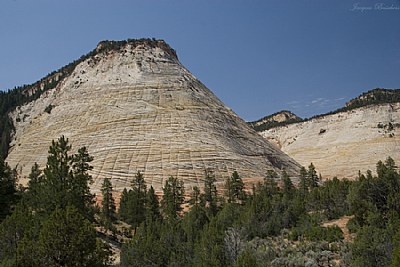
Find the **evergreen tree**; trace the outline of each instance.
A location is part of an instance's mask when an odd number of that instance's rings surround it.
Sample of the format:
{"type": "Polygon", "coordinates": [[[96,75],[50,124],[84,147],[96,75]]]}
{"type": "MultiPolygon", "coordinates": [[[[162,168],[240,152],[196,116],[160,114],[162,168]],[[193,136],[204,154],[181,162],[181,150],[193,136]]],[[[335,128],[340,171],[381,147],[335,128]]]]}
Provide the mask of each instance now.
{"type": "Polygon", "coordinates": [[[146,210],[146,220],[147,222],[152,221],[152,222],[161,220],[161,216],[160,212],[159,203],[158,199],[152,186],[150,186],[146,196],[146,206],[145,204],[146,210]]]}
{"type": "Polygon", "coordinates": [[[272,170],[267,170],[266,178],[269,179],[277,179],[278,177],[278,173],[277,175],[276,171],[272,170]]]}
{"type": "Polygon", "coordinates": [[[186,234],[188,241],[188,245],[193,247],[191,248],[194,249],[194,243],[199,239],[201,232],[203,228],[209,221],[205,208],[200,206],[201,205],[194,205],[190,210],[184,217],[182,221],[182,226],[186,234]]]}
{"type": "Polygon", "coordinates": [[[144,227],[139,227],[136,232],[132,239],[127,242],[123,244],[121,251],[121,267],[131,267],[154,266],[168,266],[168,257],[165,246],[160,241],[161,239],[162,225],[160,221],[151,221],[144,227]]]}
{"type": "Polygon", "coordinates": [[[129,194],[126,188],[124,188],[121,194],[120,203],[118,211],[119,219],[123,221],[128,222],[129,214],[129,194]]]}
{"type": "MultiPolygon", "coordinates": [[[[94,196],[95,195],[91,194],[89,185],[93,183],[92,177],[88,172],[94,168],[89,163],[93,161],[93,157],[89,155],[86,147],[82,147],[78,149],[78,153],[74,154],[71,159],[72,168],[73,174],[73,178],[71,181],[71,195],[74,200],[70,202],[79,210],[83,212],[85,211],[89,211],[94,203],[94,196]]],[[[92,214],[87,214],[87,216],[89,219],[92,214]]]]}
{"type": "Polygon", "coordinates": [[[116,208],[114,199],[112,195],[112,191],[113,191],[112,185],[110,179],[106,178],[105,178],[102,185],[101,190],[103,199],[102,200],[102,208],[101,210],[103,219],[106,225],[109,226],[116,218],[115,214],[116,208]]]}
{"type": "Polygon", "coordinates": [[[396,267],[400,266],[400,230],[397,230],[393,238],[392,244],[393,242],[393,247],[391,263],[390,267],[396,267]]]}
{"type": "Polygon", "coordinates": [[[264,179],[264,182],[262,186],[263,193],[264,193],[270,197],[278,193],[279,189],[276,181],[277,175],[275,171],[271,171],[273,172],[267,173],[267,175],[264,179]]]}
{"type": "Polygon", "coordinates": [[[0,266],[39,266],[39,262],[40,256],[37,251],[37,244],[40,228],[40,223],[24,205],[18,205],[12,214],[5,219],[0,225],[0,266]]]}
{"type": "Polygon", "coordinates": [[[228,254],[224,242],[227,229],[240,221],[241,213],[245,210],[243,206],[232,203],[226,203],[217,214],[207,225],[204,225],[203,230],[199,237],[195,245],[195,253],[193,259],[193,266],[229,266],[229,262],[227,256],[228,254]]]}
{"type": "Polygon", "coordinates": [[[305,202],[305,199],[307,195],[309,187],[309,183],[307,177],[308,176],[307,171],[304,167],[301,167],[300,171],[300,175],[299,192],[299,196],[302,201],[305,202]]]}
{"type": "Polygon", "coordinates": [[[283,192],[284,196],[288,199],[292,199],[295,189],[293,184],[287,173],[284,170],[282,174],[283,188],[283,192]]]}
{"type": "Polygon", "coordinates": [[[382,229],[372,226],[367,226],[362,228],[357,232],[357,236],[354,242],[351,246],[352,258],[352,266],[363,266],[368,267],[383,266],[387,266],[390,264],[391,252],[391,244],[390,239],[386,230],[382,229]]]}
{"type": "Polygon", "coordinates": [[[129,218],[128,222],[132,224],[135,227],[139,226],[145,219],[145,215],[146,209],[145,211],[146,195],[146,185],[143,174],[139,170],[132,181],[132,189],[129,193],[129,201],[130,201],[128,210],[129,218]]]}
{"type": "Polygon", "coordinates": [[[215,267],[224,266],[228,266],[228,262],[225,254],[223,240],[224,236],[223,231],[217,224],[215,221],[211,221],[210,223],[205,226],[198,241],[195,245],[195,249],[194,260],[193,266],[199,267],[206,266],[215,267]]]}
{"type": "Polygon", "coordinates": [[[46,167],[44,171],[43,185],[41,189],[41,194],[42,200],[40,204],[40,211],[49,214],[57,208],[65,209],[69,205],[76,207],[84,216],[91,219],[92,215],[91,205],[93,202],[93,196],[90,192],[89,184],[92,178],[86,172],[92,168],[88,165],[92,158],[87,153],[86,148],[81,148],[77,154],[72,156],[69,154],[71,146],[66,138],[62,136],[57,141],[53,141],[49,149],[49,154],[46,167]]]}
{"type": "Polygon", "coordinates": [[[29,190],[33,190],[31,189],[41,183],[42,178],[43,180],[42,172],[39,167],[39,165],[35,162],[31,169],[31,172],[28,177],[29,178],[28,185],[29,190]]]}
{"type": "Polygon", "coordinates": [[[185,195],[184,185],[183,181],[178,179],[171,176],[165,183],[163,190],[163,197],[161,202],[161,206],[164,216],[170,221],[171,221],[177,218],[182,209],[182,205],[184,202],[184,193],[185,195]]]}
{"type": "Polygon", "coordinates": [[[91,179],[87,172],[90,168],[88,164],[91,160],[87,153],[86,149],[81,149],[77,155],[70,156],[71,147],[66,138],[62,137],[57,141],[53,141],[49,151],[48,161],[43,174],[36,163],[32,168],[27,189],[13,214],[6,219],[0,226],[0,266],[104,266],[109,263],[110,253],[106,245],[97,241],[94,227],[86,218],[90,217],[90,206],[92,202],[88,184],[91,179]]]}
{"type": "Polygon", "coordinates": [[[72,173],[70,169],[71,156],[69,154],[71,147],[63,135],[58,141],[52,141],[52,145],[50,146],[49,151],[46,168],[44,170],[44,174],[45,178],[43,182],[41,207],[46,214],[49,214],[57,208],[66,208],[71,197],[67,196],[70,189],[72,177],[72,173]]]}
{"type": "Polygon", "coordinates": [[[129,242],[123,245],[121,253],[121,266],[131,267],[135,266],[190,266],[191,256],[190,251],[185,241],[185,235],[179,223],[162,224],[160,220],[147,223],[146,227],[139,227],[137,232],[129,242]]]}
{"type": "Polygon", "coordinates": [[[21,206],[28,207],[34,211],[38,214],[42,214],[41,212],[44,208],[45,204],[43,200],[44,190],[44,180],[45,178],[42,171],[37,163],[34,163],[31,169],[31,172],[28,177],[29,178],[28,185],[27,189],[23,193],[21,201],[24,204],[21,206]]]}
{"type": "Polygon", "coordinates": [[[39,189],[40,191],[41,186],[43,186],[43,179],[42,170],[40,170],[39,165],[35,162],[31,169],[31,172],[28,177],[29,181],[28,182],[28,192],[31,196],[35,196],[35,195],[39,196],[40,194],[39,189]]]}
{"type": "Polygon", "coordinates": [[[84,218],[76,208],[68,206],[64,209],[57,209],[51,213],[48,219],[44,222],[43,227],[40,233],[39,242],[39,250],[42,257],[41,261],[43,266],[105,266],[109,261],[108,256],[104,257],[103,248],[99,248],[96,239],[96,233],[94,228],[89,221],[84,218]]]}
{"type": "Polygon", "coordinates": [[[7,163],[2,159],[0,157],[0,222],[8,215],[11,213],[13,205],[15,204],[16,198],[16,179],[7,163]]]}
{"type": "Polygon", "coordinates": [[[368,215],[370,211],[376,211],[376,208],[374,204],[370,199],[370,190],[371,192],[370,186],[374,183],[372,175],[366,175],[368,176],[361,175],[358,181],[349,189],[349,193],[347,197],[347,202],[348,200],[350,212],[354,215],[354,219],[357,224],[362,226],[366,223],[368,215]]]}
{"type": "Polygon", "coordinates": [[[315,171],[315,167],[312,162],[308,168],[307,177],[308,181],[308,185],[312,188],[318,187],[320,178],[319,177],[317,174],[316,169],[315,171]]]}
{"type": "Polygon", "coordinates": [[[225,195],[227,198],[228,203],[236,203],[240,202],[243,203],[243,202],[246,198],[246,194],[244,191],[244,184],[242,180],[242,179],[237,172],[238,171],[234,171],[231,176],[231,177],[226,180],[225,187],[225,195]]]}
{"type": "Polygon", "coordinates": [[[207,170],[205,172],[204,189],[204,193],[200,196],[202,205],[208,207],[209,210],[212,215],[216,215],[218,208],[218,196],[217,189],[215,184],[216,180],[215,176],[211,171],[207,170]]]}
{"type": "Polygon", "coordinates": [[[324,186],[318,188],[319,195],[319,199],[315,200],[311,199],[310,201],[319,201],[320,206],[322,211],[326,216],[329,220],[338,218],[345,215],[349,212],[349,206],[347,201],[347,197],[349,193],[349,190],[353,183],[345,179],[341,180],[335,177],[332,179],[324,182],[324,186]]]}
{"type": "Polygon", "coordinates": [[[190,204],[193,205],[198,205],[200,202],[200,189],[196,186],[194,186],[191,193],[191,197],[189,201],[190,204]]]}

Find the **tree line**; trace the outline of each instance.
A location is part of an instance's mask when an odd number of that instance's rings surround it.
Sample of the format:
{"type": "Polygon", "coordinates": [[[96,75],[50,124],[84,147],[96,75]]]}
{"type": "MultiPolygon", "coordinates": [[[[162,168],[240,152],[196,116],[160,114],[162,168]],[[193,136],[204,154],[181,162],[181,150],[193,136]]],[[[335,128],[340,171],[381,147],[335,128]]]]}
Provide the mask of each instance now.
{"type": "Polygon", "coordinates": [[[255,185],[246,187],[239,173],[235,171],[226,180],[223,188],[217,188],[215,174],[206,170],[201,188],[194,186],[188,195],[183,181],[170,176],[163,185],[162,197],[158,196],[152,186],[148,186],[142,173],[138,171],[132,179],[130,188],[124,189],[121,195],[119,207],[115,204],[111,180],[105,178],[101,187],[102,207],[96,207],[93,194],[88,190],[93,178],[87,172],[92,169],[90,163],[93,159],[84,147],[72,154],[68,139],[62,137],[50,145],[47,163],[42,171],[36,163],[32,168],[27,188],[17,187],[16,174],[4,161],[0,161],[0,266],[110,266],[112,259],[110,247],[100,239],[94,227],[100,225],[115,232],[119,231],[118,224],[127,223],[131,230],[118,234],[125,235],[125,241],[122,246],[120,266],[398,266],[400,261],[400,194],[400,173],[392,158],[377,163],[376,176],[369,171],[354,181],[334,179],[322,182],[313,164],[300,170],[298,184],[294,184],[285,171],[279,174],[272,170],[267,172],[264,179],[255,185]],[[352,237],[344,239],[342,229],[337,226],[324,227],[322,223],[344,217],[351,218],[347,225],[352,237]]]}

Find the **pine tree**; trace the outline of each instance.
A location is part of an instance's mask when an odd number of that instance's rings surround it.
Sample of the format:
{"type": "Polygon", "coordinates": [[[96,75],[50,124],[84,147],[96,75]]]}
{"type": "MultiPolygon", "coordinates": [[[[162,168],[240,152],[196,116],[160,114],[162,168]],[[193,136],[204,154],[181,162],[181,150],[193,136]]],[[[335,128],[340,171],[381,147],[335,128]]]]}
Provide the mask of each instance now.
{"type": "Polygon", "coordinates": [[[39,165],[35,162],[31,169],[31,172],[28,177],[29,178],[28,185],[29,190],[33,190],[34,187],[39,186],[43,180],[42,170],[40,170],[39,165]]]}
{"type": "Polygon", "coordinates": [[[34,164],[31,169],[31,173],[29,175],[28,188],[23,197],[22,201],[23,201],[29,205],[33,210],[39,210],[41,209],[42,201],[42,194],[44,177],[37,163],[34,163],[34,164]]]}
{"type": "Polygon", "coordinates": [[[191,258],[190,250],[188,248],[185,241],[185,235],[179,223],[173,224],[164,224],[159,221],[156,221],[147,223],[146,227],[139,227],[136,233],[131,240],[123,245],[121,253],[121,267],[150,266],[191,266],[189,259],[191,258]]]}
{"type": "Polygon", "coordinates": [[[126,188],[124,188],[121,194],[120,203],[119,207],[118,212],[119,219],[123,221],[128,222],[129,214],[129,194],[126,188]]]}
{"type": "Polygon", "coordinates": [[[315,166],[311,163],[308,168],[307,176],[308,180],[308,183],[311,188],[314,188],[319,186],[319,180],[320,180],[315,169],[315,166]]]}
{"type": "Polygon", "coordinates": [[[97,242],[95,230],[89,220],[89,207],[92,202],[88,184],[91,179],[87,172],[90,168],[88,164],[92,159],[84,148],[72,157],[69,153],[72,147],[68,144],[68,139],[62,137],[56,141],[53,141],[49,149],[48,161],[43,174],[36,163],[33,167],[29,177],[28,188],[11,216],[7,217],[6,221],[0,225],[0,265],[13,266],[104,266],[109,263],[110,252],[105,244],[97,242]],[[3,245],[2,240],[6,241],[3,245]]]}
{"type": "Polygon", "coordinates": [[[182,226],[186,234],[188,241],[188,245],[193,247],[192,248],[194,249],[194,244],[198,239],[200,236],[201,232],[203,228],[209,221],[205,208],[199,205],[195,205],[190,209],[188,213],[186,213],[182,221],[182,226]]]}
{"type": "Polygon", "coordinates": [[[284,170],[282,174],[283,188],[283,193],[285,197],[285,198],[290,199],[292,198],[295,190],[294,186],[291,180],[288,175],[284,170]]]}
{"type": "Polygon", "coordinates": [[[130,201],[128,210],[129,222],[135,227],[139,226],[145,219],[145,214],[146,192],[146,185],[143,174],[139,170],[132,181],[132,189],[129,193],[129,199],[130,201]]]}
{"type": "Polygon", "coordinates": [[[14,204],[16,200],[16,179],[7,163],[2,159],[0,159],[0,222],[8,215],[11,213],[14,204]]]}
{"type": "Polygon", "coordinates": [[[243,203],[243,202],[246,198],[246,194],[244,191],[244,184],[242,180],[242,179],[237,172],[238,171],[234,171],[231,176],[231,177],[226,180],[225,187],[226,192],[225,194],[229,203],[236,203],[240,202],[243,203]]]}
{"type": "Polygon", "coordinates": [[[159,203],[158,199],[152,186],[150,186],[146,196],[146,222],[150,222],[159,221],[161,220],[161,217],[159,203]]]}
{"type": "Polygon", "coordinates": [[[89,162],[93,160],[88,154],[86,148],[79,149],[78,154],[70,155],[71,146],[66,138],[63,136],[56,141],[53,140],[49,150],[49,154],[46,167],[44,173],[43,185],[41,189],[41,195],[42,199],[41,203],[42,211],[48,214],[58,208],[63,209],[70,205],[75,207],[86,217],[92,219],[92,214],[91,205],[93,202],[93,196],[90,192],[89,184],[93,178],[86,172],[91,169],[89,162]]]}
{"type": "Polygon", "coordinates": [[[163,190],[163,198],[161,202],[161,206],[165,217],[171,221],[177,218],[179,213],[182,209],[182,205],[184,202],[184,186],[183,181],[178,179],[171,176],[165,183],[163,190]]]}
{"type": "Polygon", "coordinates": [[[200,202],[200,194],[201,196],[200,189],[196,186],[194,186],[190,195],[190,198],[189,203],[192,205],[198,205],[200,202]]]}
{"type": "Polygon", "coordinates": [[[224,195],[225,197],[227,202],[230,203],[233,201],[233,188],[231,183],[231,179],[229,178],[228,177],[225,181],[224,186],[224,195]]]}
{"type": "Polygon", "coordinates": [[[277,179],[278,177],[278,173],[277,175],[276,171],[272,170],[267,170],[266,178],[269,179],[277,179]]]}
{"type": "Polygon", "coordinates": [[[136,232],[132,239],[124,243],[121,250],[121,267],[130,267],[153,266],[168,266],[168,255],[166,250],[165,245],[160,242],[162,229],[163,225],[158,220],[153,222],[149,222],[145,227],[139,227],[136,232]]]}
{"type": "Polygon", "coordinates": [[[215,184],[216,180],[215,175],[210,171],[206,170],[205,172],[204,189],[204,194],[201,195],[201,201],[203,205],[204,206],[208,207],[212,215],[216,215],[218,208],[218,200],[217,189],[215,184]]]}
{"type": "Polygon", "coordinates": [[[300,178],[299,189],[299,193],[304,197],[305,197],[308,191],[309,186],[308,177],[307,179],[308,174],[306,169],[303,167],[301,167],[300,172],[300,178]]]}
{"type": "Polygon", "coordinates": [[[40,233],[38,250],[42,256],[42,266],[104,266],[109,260],[106,254],[102,252],[102,248],[98,249],[98,244],[96,240],[96,233],[94,228],[90,222],[84,218],[76,208],[68,206],[64,209],[57,209],[53,211],[47,220],[43,223],[43,227],[40,233]],[[106,256],[105,258],[100,258],[101,255],[106,256]]]}
{"type": "Polygon", "coordinates": [[[68,194],[69,193],[72,177],[72,173],[70,169],[71,156],[68,154],[72,147],[68,144],[68,140],[63,136],[56,141],[52,140],[52,144],[49,149],[49,153],[46,167],[44,171],[45,178],[44,183],[44,189],[42,192],[44,213],[45,212],[49,214],[57,208],[67,208],[69,199],[68,194]]]}
{"type": "Polygon", "coordinates": [[[269,196],[270,197],[271,197],[276,194],[279,190],[276,180],[278,178],[278,174],[274,171],[273,170],[269,170],[267,173],[266,177],[264,179],[263,188],[263,192],[269,196]]]}
{"type": "MultiPolygon", "coordinates": [[[[93,161],[93,157],[89,155],[86,147],[81,147],[76,154],[72,156],[71,161],[73,173],[73,177],[71,189],[73,199],[72,204],[76,207],[81,211],[89,211],[91,207],[94,203],[94,196],[95,195],[91,194],[89,185],[93,183],[92,177],[88,172],[94,168],[89,163],[93,161]]],[[[87,217],[90,219],[92,214],[87,214],[87,217]]]]}
{"type": "Polygon", "coordinates": [[[105,178],[102,185],[101,190],[103,199],[102,200],[102,208],[101,210],[103,219],[107,227],[108,226],[116,219],[116,213],[115,215],[116,208],[114,199],[112,195],[113,188],[110,179],[106,178],[105,178]]]}
{"type": "Polygon", "coordinates": [[[17,205],[17,206],[11,215],[6,218],[0,225],[0,266],[39,266],[38,261],[40,257],[37,252],[37,241],[40,229],[40,221],[37,220],[27,208],[22,205],[17,205]]]}

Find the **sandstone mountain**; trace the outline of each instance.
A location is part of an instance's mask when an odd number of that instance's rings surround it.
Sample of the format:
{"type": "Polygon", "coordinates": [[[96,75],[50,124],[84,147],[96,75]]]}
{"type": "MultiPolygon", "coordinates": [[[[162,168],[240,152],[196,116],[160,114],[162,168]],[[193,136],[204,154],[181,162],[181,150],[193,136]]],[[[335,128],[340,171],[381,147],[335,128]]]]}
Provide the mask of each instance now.
{"type": "Polygon", "coordinates": [[[84,145],[94,158],[92,175],[95,181],[93,190],[98,191],[104,178],[111,178],[114,187],[117,191],[129,186],[132,179],[137,171],[142,171],[148,184],[160,190],[164,180],[171,175],[183,179],[188,187],[196,185],[201,186],[205,169],[213,170],[220,185],[236,169],[243,178],[260,179],[269,170],[285,170],[291,175],[296,175],[299,164],[264,139],[226,106],[179,62],[174,50],[163,41],[143,39],[139,40],[101,42],[96,49],[67,68],[51,75],[52,89],[44,90],[44,86],[50,82],[47,78],[45,85],[40,83],[24,92],[33,95],[39,90],[43,91],[39,98],[16,108],[11,115],[15,128],[6,160],[12,167],[16,166],[21,177],[26,177],[35,161],[44,168],[50,141],[64,135],[68,137],[75,149],[84,145]]]}
{"type": "Polygon", "coordinates": [[[384,160],[390,155],[396,162],[400,162],[400,104],[398,98],[400,90],[389,90],[377,89],[366,93],[348,102],[345,107],[329,114],[317,116],[306,121],[275,127],[259,133],[305,167],[312,162],[324,178],[341,177],[354,178],[358,176],[358,170],[365,173],[368,169],[374,171],[377,161],[384,160]]]}

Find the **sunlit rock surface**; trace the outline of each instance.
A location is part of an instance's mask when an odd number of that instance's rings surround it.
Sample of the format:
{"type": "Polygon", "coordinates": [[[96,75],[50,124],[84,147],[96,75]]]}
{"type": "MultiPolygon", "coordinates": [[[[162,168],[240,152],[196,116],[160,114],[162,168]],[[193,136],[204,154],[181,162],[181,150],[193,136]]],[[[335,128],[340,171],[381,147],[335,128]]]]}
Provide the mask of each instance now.
{"type": "Polygon", "coordinates": [[[372,105],[348,111],[316,118],[309,121],[296,123],[267,130],[260,134],[305,167],[312,162],[324,178],[340,177],[356,178],[360,170],[363,174],[368,170],[375,171],[376,163],[380,160],[384,161],[389,155],[400,165],[400,103],[372,105]]]}
{"type": "MultiPolygon", "coordinates": [[[[77,65],[72,74],[60,82],[55,89],[49,91],[39,99],[17,109],[12,115],[16,129],[7,160],[12,167],[16,166],[21,177],[26,177],[35,161],[44,168],[49,146],[52,140],[64,135],[69,138],[75,152],[80,146],[86,146],[90,154],[94,156],[92,176],[94,177],[93,191],[98,191],[104,178],[111,178],[114,187],[117,191],[129,186],[132,179],[137,171],[142,171],[148,184],[160,191],[165,179],[171,176],[183,179],[187,187],[202,185],[205,169],[213,170],[220,185],[236,169],[243,178],[262,178],[269,169],[285,170],[291,175],[296,175],[298,168],[298,164],[247,126],[247,124],[228,108],[209,90],[186,69],[179,62],[174,51],[162,41],[128,43],[118,49],[102,51],[102,46],[108,43],[100,43],[98,48],[100,52],[77,65]],[[50,113],[44,111],[50,104],[52,108],[50,113]]],[[[22,178],[21,182],[26,184],[26,179],[22,178]]]]}

